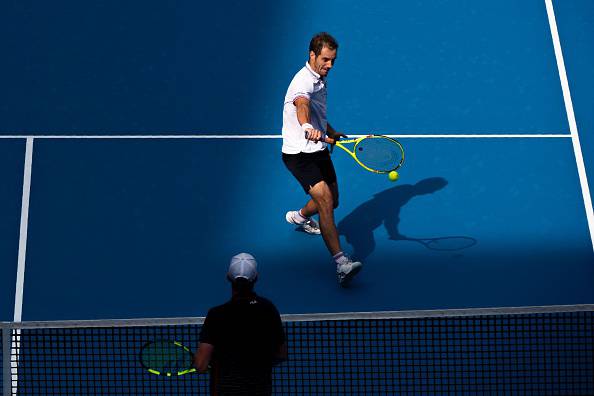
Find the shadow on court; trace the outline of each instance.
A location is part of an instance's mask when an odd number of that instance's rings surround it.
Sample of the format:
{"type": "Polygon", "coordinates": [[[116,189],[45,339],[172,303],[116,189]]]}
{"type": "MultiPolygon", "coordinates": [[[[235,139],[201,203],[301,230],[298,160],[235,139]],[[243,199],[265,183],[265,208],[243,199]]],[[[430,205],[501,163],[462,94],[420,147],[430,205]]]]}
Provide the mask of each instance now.
{"type": "Polygon", "coordinates": [[[369,200],[360,205],[338,223],[339,234],[345,236],[347,242],[354,247],[354,255],[357,259],[364,260],[374,251],[376,245],[374,230],[384,225],[390,240],[399,241],[411,241],[420,243],[429,249],[436,250],[453,251],[465,249],[476,244],[476,239],[466,236],[457,236],[437,237],[424,239],[405,236],[399,231],[400,215],[401,209],[412,199],[417,196],[436,193],[447,186],[447,180],[441,177],[432,177],[420,181],[414,185],[408,184],[390,188],[376,194],[369,200]]]}

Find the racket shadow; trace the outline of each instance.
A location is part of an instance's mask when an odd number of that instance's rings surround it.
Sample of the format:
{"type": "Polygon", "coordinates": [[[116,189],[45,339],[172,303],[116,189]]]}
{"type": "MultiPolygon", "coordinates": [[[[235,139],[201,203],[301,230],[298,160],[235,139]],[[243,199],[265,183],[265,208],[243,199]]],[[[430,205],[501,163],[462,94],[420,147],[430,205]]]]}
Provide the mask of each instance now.
{"type": "Polygon", "coordinates": [[[409,241],[418,243],[430,250],[443,251],[460,251],[471,247],[477,244],[478,241],[474,238],[467,236],[449,236],[429,238],[413,238],[400,235],[398,238],[389,238],[390,240],[399,241],[409,241]]]}
{"type": "Polygon", "coordinates": [[[446,187],[448,183],[446,179],[441,177],[430,177],[413,184],[399,185],[385,190],[376,194],[369,200],[360,205],[338,222],[337,227],[339,232],[354,249],[353,256],[363,261],[375,250],[376,244],[374,232],[377,228],[385,227],[390,239],[397,241],[404,240],[418,242],[433,250],[461,250],[473,246],[477,243],[476,239],[468,236],[442,237],[424,239],[406,237],[399,232],[400,214],[403,207],[414,197],[436,193],[446,187]]]}

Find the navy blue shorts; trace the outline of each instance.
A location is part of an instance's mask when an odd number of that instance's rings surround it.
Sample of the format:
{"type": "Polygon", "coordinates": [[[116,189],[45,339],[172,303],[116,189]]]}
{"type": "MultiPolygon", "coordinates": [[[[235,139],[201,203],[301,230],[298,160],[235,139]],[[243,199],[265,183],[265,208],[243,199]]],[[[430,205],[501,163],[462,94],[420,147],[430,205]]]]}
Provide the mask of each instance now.
{"type": "Polygon", "coordinates": [[[287,168],[300,183],[306,194],[308,194],[310,189],[315,185],[321,181],[325,181],[329,185],[336,182],[336,174],[328,149],[312,153],[282,154],[282,160],[287,168]]]}

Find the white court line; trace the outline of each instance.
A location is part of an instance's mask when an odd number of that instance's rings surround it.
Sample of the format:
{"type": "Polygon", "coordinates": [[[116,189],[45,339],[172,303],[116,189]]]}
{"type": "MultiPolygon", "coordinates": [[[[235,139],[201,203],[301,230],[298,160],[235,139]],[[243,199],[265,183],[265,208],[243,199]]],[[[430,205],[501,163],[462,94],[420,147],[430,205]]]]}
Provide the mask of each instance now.
{"type": "MultiPolygon", "coordinates": [[[[0,135],[0,139],[26,139],[30,138],[39,139],[281,139],[282,135],[269,134],[251,135],[205,135],[201,134],[185,135],[143,135],[126,134],[122,135],[0,135]]],[[[385,136],[396,138],[474,138],[478,139],[483,138],[571,138],[572,134],[543,134],[521,134],[499,133],[497,134],[386,134],[385,136]]],[[[356,138],[368,135],[352,134],[348,134],[349,138],[356,138]]]]}
{"type": "Polygon", "coordinates": [[[20,229],[18,253],[18,257],[17,274],[15,296],[14,317],[14,322],[20,322],[22,318],[23,294],[27,244],[28,226],[29,207],[31,184],[32,163],[33,153],[33,145],[34,139],[30,137],[26,141],[26,146],[24,168],[23,185],[21,209],[20,229]]]}
{"type": "MultiPolygon", "coordinates": [[[[29,208],[31,184],[33,149],[34,139],[31,137],[26,138],[26,145],[24,167],[23,186],[21,208],[21,213],[17,271],[15,293],[14,315],[13,322],[21,322],[22,318],[22,313],[24,289],[24,281],[27,243],[29,208]]],[[[15,328],[12,332],[11,343],[11,355],[16,357],[10,361],[10,385],[12,389],[16,389],[18,382],[18,368],[20,348],[20,330],[15,328]]]]}
{"type": "Polygon", "coordinates": [[[584,203],[589,228],[593,250],[594,248],[594,212],[581,147],[568,81],[555,17],[552,0],[545,0],[548,17],[554,49],[563,95],[572,140],[584,203]]]}

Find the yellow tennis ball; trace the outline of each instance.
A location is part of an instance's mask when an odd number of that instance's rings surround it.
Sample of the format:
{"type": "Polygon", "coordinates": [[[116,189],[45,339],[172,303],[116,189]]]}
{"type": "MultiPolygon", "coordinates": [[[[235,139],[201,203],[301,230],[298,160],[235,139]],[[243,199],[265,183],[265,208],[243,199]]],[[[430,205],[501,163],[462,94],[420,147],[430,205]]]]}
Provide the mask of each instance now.
{"type": "Polygon", "coordinates": [[[398,172],[394,171],[390,171],[388,175],[390,181],[394,181],[398,180],[399,176],[398,172]]]}

